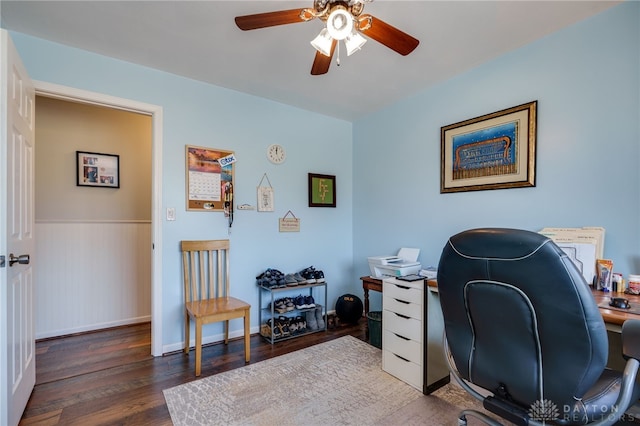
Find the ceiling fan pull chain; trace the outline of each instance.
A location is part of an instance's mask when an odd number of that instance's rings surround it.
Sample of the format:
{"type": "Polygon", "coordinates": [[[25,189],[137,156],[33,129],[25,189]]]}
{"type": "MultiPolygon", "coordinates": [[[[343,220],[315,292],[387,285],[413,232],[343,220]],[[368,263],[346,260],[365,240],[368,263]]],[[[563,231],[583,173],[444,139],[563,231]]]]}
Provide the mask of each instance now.
{"type": "Polygon", "coordinates": [[[340,66],[340,41],[337,41],[337,53],[336,60],[337,66],[340,66]]]}

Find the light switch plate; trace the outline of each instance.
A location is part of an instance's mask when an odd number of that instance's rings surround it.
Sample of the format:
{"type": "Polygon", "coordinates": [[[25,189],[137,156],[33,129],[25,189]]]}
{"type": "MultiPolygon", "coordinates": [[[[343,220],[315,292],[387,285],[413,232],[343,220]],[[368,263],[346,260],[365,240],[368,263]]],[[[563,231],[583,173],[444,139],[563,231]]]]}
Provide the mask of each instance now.
{"type": "Polygon", "coordinates": [[[167,221],[175,221],[176,219],[176,215],[175,208],[167,208],[166,215],[167,221]]]}

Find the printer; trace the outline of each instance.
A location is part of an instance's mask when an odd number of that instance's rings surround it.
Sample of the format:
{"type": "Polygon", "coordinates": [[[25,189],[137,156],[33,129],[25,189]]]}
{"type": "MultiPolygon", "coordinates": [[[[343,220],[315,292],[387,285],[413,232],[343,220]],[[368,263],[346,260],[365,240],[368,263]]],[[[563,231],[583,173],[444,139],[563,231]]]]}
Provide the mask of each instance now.
{"type": "Polygon", "coordinates": [[[370,268],[371,277],[376,278],[380,278],[389,276],[394,277],[416,274],[421,270],[421,264],[417,260],[420,250],[413,248],[401,248],[396,256],[378,256],[368,257],[368,261],[370,268]]]}

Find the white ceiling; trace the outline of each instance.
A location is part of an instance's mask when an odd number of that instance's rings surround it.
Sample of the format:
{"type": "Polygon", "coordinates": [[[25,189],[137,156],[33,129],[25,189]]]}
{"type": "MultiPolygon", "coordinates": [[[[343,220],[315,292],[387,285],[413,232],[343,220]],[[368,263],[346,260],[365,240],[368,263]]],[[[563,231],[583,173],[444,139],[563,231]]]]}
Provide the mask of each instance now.
{"type": "Polygon", "coordinates": [[[12,30],[247,93],[350,121],[377,110],[405,97],[613,6],[620,1],[412,1],[378,0],[366,5],[364,11],[419,39],[421,43],[414,52],[404,57],[370,39],[360,51],[349,57],[341,50],[341,66],[336,67],[335,58],[327,75],[310,76],[315,51],[309,43],[324,25],[318,20],[249,31],[239,31],[234,22],[234,16],[297,8],[312,7],[313,1],[215,1],[54,1],[9,1],[1,0],[2,27],[12,30]]]}

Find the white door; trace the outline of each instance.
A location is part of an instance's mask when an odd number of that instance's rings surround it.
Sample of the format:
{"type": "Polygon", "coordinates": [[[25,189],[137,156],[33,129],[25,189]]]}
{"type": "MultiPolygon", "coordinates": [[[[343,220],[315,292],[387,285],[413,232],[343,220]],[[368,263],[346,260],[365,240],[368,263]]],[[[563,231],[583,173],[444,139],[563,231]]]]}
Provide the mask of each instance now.
{"type": "Polygon", "coordinates": [[[35,384],[35,349],[33,299],[33,257],[35,245],[33,232],[34,226],[34,127],[35,92],[33,85],[26,72],[7,32],[0,30],[0,232],[0,256],[4,256],[4,265],[0,265],[0,425],[17,426],[35,384]]]}

